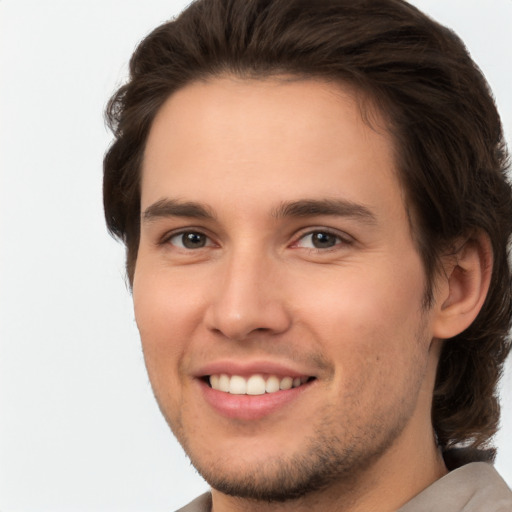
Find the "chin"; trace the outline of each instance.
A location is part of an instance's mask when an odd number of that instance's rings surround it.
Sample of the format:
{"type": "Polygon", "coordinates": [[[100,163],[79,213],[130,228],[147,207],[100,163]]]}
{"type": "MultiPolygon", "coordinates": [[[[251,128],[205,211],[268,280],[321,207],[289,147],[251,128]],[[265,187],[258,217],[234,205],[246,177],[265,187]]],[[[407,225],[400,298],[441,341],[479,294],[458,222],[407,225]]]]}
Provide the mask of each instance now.
{"type": "Polygon", "coordinates": [[[254,454],[244,457],[243,452],[226,456],[220,455],[214,458],[211,453],[206,456],[197,456],[186,449],[192,464],[213,489],[230,496],[257,501],[272,502],[283,502],[296,500],[334,486],[350,493],[365,471],[378,459],[383,455],[396,438],[397,432],[393,431],[378,441],[374,439],[362,444],[361,439],[343,440],[326,436],[324,432],[318,432],[310,439],[301,444],[300,451],[290,455],[280,454],[260,460],[254,454]]]}

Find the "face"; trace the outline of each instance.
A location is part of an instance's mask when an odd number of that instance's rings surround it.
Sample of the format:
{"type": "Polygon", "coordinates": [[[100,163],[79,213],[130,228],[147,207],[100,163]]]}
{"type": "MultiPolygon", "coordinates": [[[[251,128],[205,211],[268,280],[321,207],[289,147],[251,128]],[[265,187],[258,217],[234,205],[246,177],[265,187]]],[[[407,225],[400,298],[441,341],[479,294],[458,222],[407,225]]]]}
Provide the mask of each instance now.
{"type": "Polygon", "coordinates": [[[140,245],[133,283],[135,313],[151,383],[162,412],[197,469],[213,487],[225,493],[270,500],[285,500],[365,472],[385,461],[387,469],[431,432],[429,416],[436,360],[431,346],[433,313],[421,309],[426,284],[421,260],[415,249],[401,191],[395,172],[392,143],[388,135],[363,123],[355,96],[338,86],[317,81],[245,80],[226,77],[189,85],[172,96],[157,114],[147,143],[142,176],[142,215],[140,245]]]}

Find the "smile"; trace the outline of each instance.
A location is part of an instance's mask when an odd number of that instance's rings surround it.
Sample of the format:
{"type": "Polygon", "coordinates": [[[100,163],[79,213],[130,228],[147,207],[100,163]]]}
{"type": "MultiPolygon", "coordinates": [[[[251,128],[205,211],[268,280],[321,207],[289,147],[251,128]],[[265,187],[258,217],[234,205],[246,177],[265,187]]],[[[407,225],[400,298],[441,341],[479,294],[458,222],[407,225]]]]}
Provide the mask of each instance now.
{"type": "Polygon", "coordinates": [[[274,393],[299,387],[307,382],[312,378],[305,376],[299,377],[268,375],[256,374],[246,377],[235,375],[230,376],[223,373],[221,374],[214,374],[209,376],[209,383],[212,389],[226,393],[237,395],[261,395],[274,393]]]}

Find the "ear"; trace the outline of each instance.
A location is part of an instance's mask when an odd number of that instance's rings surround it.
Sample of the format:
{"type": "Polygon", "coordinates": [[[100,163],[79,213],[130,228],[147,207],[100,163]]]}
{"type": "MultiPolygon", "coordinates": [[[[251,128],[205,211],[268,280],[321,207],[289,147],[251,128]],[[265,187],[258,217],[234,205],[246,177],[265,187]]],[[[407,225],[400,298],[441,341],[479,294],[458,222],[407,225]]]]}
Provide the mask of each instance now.
{"type": "Polygon", "coordinates": [[[437,282],[436,312],[433,327],[433,334],[436,338],[445,339],[455,336],[470,326],[480,311],[487,295],[491,278],[493,262],[492,248],[488,235],[483,232],[477,232],[465,241],[457,248],[456,252],[445,257],[444,273],[437,282]]]}

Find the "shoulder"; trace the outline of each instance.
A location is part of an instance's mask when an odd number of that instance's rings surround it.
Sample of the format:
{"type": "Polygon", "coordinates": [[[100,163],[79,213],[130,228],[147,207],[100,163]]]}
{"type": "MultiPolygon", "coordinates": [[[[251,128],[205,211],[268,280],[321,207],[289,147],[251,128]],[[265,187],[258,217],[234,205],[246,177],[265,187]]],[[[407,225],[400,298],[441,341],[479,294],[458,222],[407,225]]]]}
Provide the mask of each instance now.
{"type": "Polygon", "coordinates": [[[185,506],[175,512],[210,512],[212,504],[211,495],[209,491],[195,499],[191,502],[185,506]]]}
{"type": "Polygon", "coordinates": [[[447,512],[512,512],[512,492],[493,466],[487,463],[479,462],[467,464],[452,471],[426,489],[401,508],[397,512],[432,512],[440,510],[447,512]]]}

